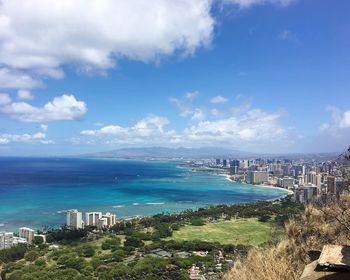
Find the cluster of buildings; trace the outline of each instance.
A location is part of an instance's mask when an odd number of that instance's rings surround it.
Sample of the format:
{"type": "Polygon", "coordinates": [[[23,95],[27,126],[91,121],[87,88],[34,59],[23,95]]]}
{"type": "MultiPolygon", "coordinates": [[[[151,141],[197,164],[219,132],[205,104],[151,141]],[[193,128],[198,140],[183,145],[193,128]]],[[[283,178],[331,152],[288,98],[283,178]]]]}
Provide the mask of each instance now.
{"type": "Polygon", "coordinates": [[[102,214],[102,212],[89,212],[85,213],[85,222],[83,219],[83,213],[78,211],[77,209],[72,209],[67,211],[67,223],[66,221],[67,227],[68,227],[72,229],[80,229],[85,227],[83,226],[95,226],[100,229],[107,228],[111,227],[116,224],[117,220],[116,214],[112,214],[108,212],[106,214],[102,214]]]}
{"type": "Polygon", "coordinates": [[[261,184],[284,188],[293,191],[293,198],[295,202],[304,203],[316,200],[325,199],[331,196],[339,196],[343,190],[343,180],[342,175],[343,165],[337,161],[326,161],[306,160],[300,159],[296,160],[288,159],[259,158],[257,159],[220,159],[210,160],[206,162],[202,162],[204,165],[222,170],[229,174],[232,180],[243,182],[250,184],[261,184]]]}
{"type": "Polygon", "coordinates": [[[9,232],[1,231],[0,234],[0,250],[9,248],[22,244],[28,244],[32,245],[36,236],[41,237],[44,244],[46,241],[46,236],[41,234],[36,234],[34,230],[30,228],[25,227],[21,227],[20,229],[19,227],[19,233],[17,237],[13,232],[9,232]]]}
{"type": "MultiPolygon", "coordinates": [[[[98,212],[89,212],[85,213],[85,222],[83,218],[83,213],[78,211],[77,209],[67,210],[67,227],[74,229],[80,229],[85,227],[83,226],[95,226],[100,229],[108,228],[116,224],[117,218],[115,214],[98,212]]],[[[26,227],[21,227],[18,231],[18,235],[13,232],[0,231],[0,249],[7,249],[18,245],[23,244],[33,245],[35,237],[41,237],[43,242],[46,243],[46,236],[43,234],[37,234],[33,229],[26,227]]]]}

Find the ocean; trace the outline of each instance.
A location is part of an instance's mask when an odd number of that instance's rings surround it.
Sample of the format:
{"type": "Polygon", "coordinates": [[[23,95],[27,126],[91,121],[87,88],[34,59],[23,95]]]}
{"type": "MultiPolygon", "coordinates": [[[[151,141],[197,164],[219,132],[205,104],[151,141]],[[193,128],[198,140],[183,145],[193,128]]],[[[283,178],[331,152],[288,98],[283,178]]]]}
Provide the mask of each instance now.
{"type": "Polygon", "coordinates": [[[213,205],[243,203],[276,199],[286,194],[285,190],[262,187],[230,182],[224,177],[202,172],[193,172],[188,168],[180,166],[179,162],[167,161],[153,161],[97,159],[57,158],[0,158],[0,231],[5,230],[17,231],[19,227],[24,226],[40,229],[44,227],[56,227],[64,224],[66,217],[65,211],[73,208],[84,212],[89,211],[99,211],[116,213],[119,218],[125,218],[140,215],[151,215],[159,213],[171,213],[213,205]]]}

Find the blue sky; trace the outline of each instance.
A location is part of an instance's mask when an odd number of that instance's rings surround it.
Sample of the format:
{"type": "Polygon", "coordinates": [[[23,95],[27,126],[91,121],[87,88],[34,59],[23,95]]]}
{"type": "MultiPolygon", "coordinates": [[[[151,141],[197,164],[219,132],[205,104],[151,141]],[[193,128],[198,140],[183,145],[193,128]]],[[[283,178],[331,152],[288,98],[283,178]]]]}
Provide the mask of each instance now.
{"type": "Polygon", "coordinates": [[[240,0],[146,1],[78,0],[70,1],[28,0],[25,5],[19,0],[3,0],[0,9],[0,155],[52,155],[75,154],[134,146],[161,146],[180,147],[220,146],[247,151],[276,153],[285,152],[321,152],[340,151],[350,144],[350,34],[349,1],[303,0],[240,0]]]}

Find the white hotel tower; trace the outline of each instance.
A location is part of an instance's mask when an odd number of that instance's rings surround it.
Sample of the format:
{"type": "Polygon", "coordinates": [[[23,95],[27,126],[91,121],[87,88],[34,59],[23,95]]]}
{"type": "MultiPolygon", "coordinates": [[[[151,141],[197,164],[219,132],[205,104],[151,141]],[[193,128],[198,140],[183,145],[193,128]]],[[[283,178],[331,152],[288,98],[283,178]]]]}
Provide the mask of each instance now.
{"type": "Polygon", "coordinates": [[[99,219],[103,218],[102,217],[102,212],[87,212],[85,215],[85,225],[88,226],[97,226],[98,224],[99,219]]]}
{"type": "Polygon", "coordinates": [[[67,212],[67,226],[70,228],[77,229],[79,229],[83,228],[84,223],[82,217],[82,212],[80,212],[76,209],[72,209],[68,211],[67,212]]]}

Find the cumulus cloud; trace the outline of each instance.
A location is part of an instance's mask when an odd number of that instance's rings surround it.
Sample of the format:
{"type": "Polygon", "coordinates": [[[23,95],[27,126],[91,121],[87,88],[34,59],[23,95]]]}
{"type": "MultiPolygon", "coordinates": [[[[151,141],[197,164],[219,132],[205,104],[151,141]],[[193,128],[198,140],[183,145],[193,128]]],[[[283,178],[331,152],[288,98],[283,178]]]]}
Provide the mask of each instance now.
{"type": "Polygon", "coordinates": [[[0,93],[0,106],[6,104],[11,103],[12,100],[8,94],[4,93],[0,93]]]}
{"type": "Polygon", "coordinates": [[[241,8],[248,8],[255,5],[260,5],[269,4],[278,5],[283,7],[287,6],[296,0],[224,0],[222,1],[226,4],[233,4],[238,6],[241,8]]]}
{"type": "Polygon", "coordinates": [[[44,124],[41,124],[40,127],[42,130],[42,131],[46,132],[48,129],[48,125],[44,124]]]}
{"type": "Polygon", "coordinates": [[[48,140],[45,133],[41,132],[38,132],[34,134],[0,134],[0,145],[3,145],[13,143],[36,143],[47,144],[51,144],[55,143],[51,140],[48,140]]]}
{"type": "Polygon", "coordinates": [[[345,111],[343,112],[338,108],[334,106],[328,106],[325,110],[331,113],[331,121],[324,123],[320,126],[320,131],[323,131],[330,130],[334,132],[345,129],[350,128],[350,110],[345,111]]]}
{"type": "Polygon", "coordinates": [[[117,59],[124,58],[146,62],[156,62],[163,57],[179,53],[186,56],[191,55],[199,48],[208,46],[211,42],[215,23],[211,13],[212,0],[177,1],[157,0],[153,1],[141,0],[122,1],[118,0],[56,0],[2,0],[0,4],[0,86],[6,88],[32,88],[42,85],[42,79],[49,77],[57,79],[64,77],[62,66],[70,64],[76,66],[79,71],[87,72],[103,72],[116,66],[117,59]]]}
{"type": "Polygon", "coordinates": [[[329,121],[322,123],[319,127],[319,134],[316,136],[319,137],[315,140],[315,144],[320,138],[323,141],[318,144],[322,145],[322,149],[329,150],[338,151],[345,148],[349,145],[350,133],[350,110],[346,110],[344,111],[339,108],[335,106],[326,106],[326,111],[330,113],[330,117],[329,121]]]}
{"type": "Polygon", "coordinates": [[[169,120],[165,117],[151,115],[139,121],[130,127],[124,127],[117,125],[108,125],[96,130],[85,130],[81,131],[81,135],[89,136],[93,136],[106,137],[106,143],[113,144],[122,144],[151,143],[165,143],[176,133],[172,130],[166,130],[165,127],[169,124],[169,120]],[[113,136],[113,138],[108,138],[108,136],[113,136]]]}
{"type": "Polygon", "coordinates": [[[20,100],[30,100],[34,99],[34,96],[30,91],[26,90],[19,90],[17,93],[17,99],[20,100]]]}
{"type": "Polygon", "coordinates": [[[228,144],[230,143],[235,144],[247,142],[255,143],[270,142],[281,138],[285,134],[285,130],[281,125],[279,121],[281,115],[277,113],[268,113],[258,109],[254,109],[239,117],[233,117],[212,121],[204,121],[188,128],[183,133],[184,137],[191,141],[197,141],[204,144],[224,143],[228,144]]]}
{"type": "Polygon", "coordinates": [[[211,103],[216,104],[220,104],[228,102],[228,99],[222,96],[219,95],[214,97],[210,100],[211,103]]]}
{"type": "MultiPolygon", "coordinates": [[[[0,87],[3,88],[13,88],[17,89],[19,88],[26,89],[40,87],[44,84],[39,80],[29,75],[31,74],[27,74],[23,71],[14,70],[6,67],[2,68],[0,67],[0,87]]],[[[0,35],[0,57],[1,57],[2,47],[1,33],[0,35]]],[[[1,30],[1,24],[0,22],[0,32],[1,30]]],[[[0,59],[0,64],[1,66],[1,58],[0,59]]],[[[1,6],[1,1],[0,4],[1,6]]],[[[0,17],[1,18],[1,14],[0,17]]]]}
{"type": "Polygon", "coordinates": [[[64,95],[53,98],[53,100],[47,103],[42,107],[35,107],[28,103],[24,102],[13,102],[1,105],[0,106],[0,112],[13,119],[24,122],[44,122],[66,120],[77,120],[83,117],[87,111],[87,107],[84,101],[79,101],[72,95],[64,95]]]}
{"type": "Polygon", "coordinates": [[[180,114],[180,116],[185,117],[192,116],[192,117],[197,113],[198,115],[198,110],[196,113],[196,109],[192,106],[193,101],[199,94],[199,92],[195,91],[191,92],[188,92],[184,94],[181,98],[178,98],[172,97],[169,99],[172,104],[179,110],[180,114]]]}
{"type": "Polygon", "coordinates": [[[342,115],[342,117],[340,121],[339,126],[341,128],[349,128],[350,126],[350,109],[349,111],[345,111],[342,115]]]}
{"type": "Polygon", "coordinates": [[[153,145],[164,144],[162,145],[191,146],[214,145],[219,143],[226,146],[241,146],[270,144],[285,139],[287,130],[283,128],[280,122],[282,115],[279,113],[269,113],[255,108],[240,116],[234,116],[217,120],[207,121],[200,121],[193,125],[184,129],[183,131],[167,130],[166,127],[169,123],[168,119],[163,117],[155,116],[148,117],[138,122],[134,125],[130,127],[124,127],[117,125],[111,125],[103,127],[97,130],[87,130],[81,131],[81,135],[93,137],[99,137],[108,144],[123,144],[130,145],[134,144],[145,145],[153,145]]]}

